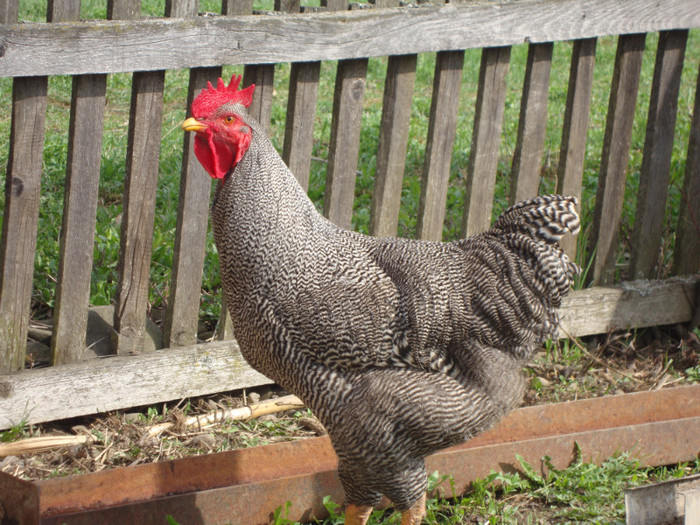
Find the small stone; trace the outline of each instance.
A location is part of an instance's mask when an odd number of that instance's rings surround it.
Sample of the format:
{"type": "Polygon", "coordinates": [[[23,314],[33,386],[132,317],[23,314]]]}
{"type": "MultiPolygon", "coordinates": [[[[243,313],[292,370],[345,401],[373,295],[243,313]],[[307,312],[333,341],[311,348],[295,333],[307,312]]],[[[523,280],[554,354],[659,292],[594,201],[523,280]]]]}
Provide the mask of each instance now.
{"type": "Polygon", "coordinates": [[[257,403],[260,401],[261,397],[257,392],[251,392],[247,394],[247,398],[248,404],[257,403]]]}
{"type": "Polygon", "coordinates": [[[540,382],[541,386],[546,387],[551,386],[551,381],[550,381],[544,377],[538,376],[535,378],[540,382]]]}
{"type": "Polygon", "coordinates": [[[213,449],[216,444],[216,437],[212,434],[208,433],[206,434],[199,434],[193,437],[191,441],[195,445],[202,446],[209,449],[213,449]]]}
{"type": "Polygon", "coordinates": [[[134,423],[140,420],[142,415],[139,413],[127,413],[123,415],[124,419],[124,423],[134,423]]]}

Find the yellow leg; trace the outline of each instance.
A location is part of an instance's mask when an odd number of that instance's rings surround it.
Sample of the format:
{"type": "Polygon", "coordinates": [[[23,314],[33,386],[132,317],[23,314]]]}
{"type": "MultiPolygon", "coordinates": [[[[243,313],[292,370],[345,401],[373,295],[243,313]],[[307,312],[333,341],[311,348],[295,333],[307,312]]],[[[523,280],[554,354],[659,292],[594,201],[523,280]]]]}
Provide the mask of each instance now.
{"type": "Polygon", "coordinates": [[[414,505],[402,513],[402,518],[401,525],[420,525],[426,513],[425,509],[426,499],[426,494],[424,493],[414,504],[414,505]]]}
{"type": "Polygon", "coordinates": [[[348,504],[345,510],[345,525],[365,525],[374,508],[366,505],[361,506],[353,504],[348,504]]]}

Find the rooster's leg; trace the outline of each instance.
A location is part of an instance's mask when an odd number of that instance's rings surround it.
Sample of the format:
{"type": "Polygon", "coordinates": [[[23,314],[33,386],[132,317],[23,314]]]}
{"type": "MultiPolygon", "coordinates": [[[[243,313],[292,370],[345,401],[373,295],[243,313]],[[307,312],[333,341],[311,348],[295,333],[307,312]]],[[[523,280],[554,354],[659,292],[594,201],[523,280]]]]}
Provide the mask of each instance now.
{"type": "Polygon", "coordinates": [[[426,501],[426,495],[424,492],[422,495],[412,506],[402,513],[402,518],[401,525],[420,525],[421,522],[426,513],[425,509],[426,501]]]}
{"type": "Polygon", "coordinates": [[[362,505],[348,504],[345,510],[345,525],[365,525],[374,508],[372,506],[362,505]]]}

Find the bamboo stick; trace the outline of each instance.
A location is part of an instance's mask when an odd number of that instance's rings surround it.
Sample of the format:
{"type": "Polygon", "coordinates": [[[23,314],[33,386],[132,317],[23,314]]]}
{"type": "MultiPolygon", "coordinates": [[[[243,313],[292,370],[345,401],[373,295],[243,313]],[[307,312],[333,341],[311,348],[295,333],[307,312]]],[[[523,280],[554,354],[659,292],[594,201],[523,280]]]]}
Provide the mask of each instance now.
{"type": "MultiPolygon", "coordinates": [[[[303,407],[303,402],[297,397],[293,395],[289,395],[278,398],[268,400],[236,408],[224,410],[218,410],[207,414],[196,416],[191,416],[185,419],[185,427],[196,426],[200,428],[207,426],[226,420],[243,420],[255,418],[270,414],[303,407]]],[[[174,427],[177,424],[173,422],[168,422],[155,425],[149,428],[148,437],[154,437],[174,427]]]]}
{"type": "Polygon", "coordinates": [[[28,438],[13,442],[7,443],[0,443],[0,457],[13,456],[25,454],[36,454],[52,450],[58,448],[85,444],[95,440],[94,436],[86,435],[67,435],[65,436],[45,436],[33,438],[28,438]]]}

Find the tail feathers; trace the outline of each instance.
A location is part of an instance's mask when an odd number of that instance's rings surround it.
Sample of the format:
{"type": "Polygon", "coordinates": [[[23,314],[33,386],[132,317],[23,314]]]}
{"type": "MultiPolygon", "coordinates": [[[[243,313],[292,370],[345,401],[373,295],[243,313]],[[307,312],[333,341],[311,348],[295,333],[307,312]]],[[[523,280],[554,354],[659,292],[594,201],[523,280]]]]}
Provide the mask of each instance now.
{"type": "Polygon", "coordinates": [[[537,197],[521,202],[510,207],[501,215],[493,226],[493,230],[499,230],[505,233],[519,233],[531,237],[534,241],[549,244],[558,243],[567,231],[575,235],[580,231],[580,221],[576,208],[578,201],[575,197],[556,195],[547,195],[537,197]]]}
{"type": "Polygon", "coordinates": [[[567,231],[577,235],[580,229],[580,220],[575,207],[578,203],[577,198],[557,195],[549,195],[532,198],[517,204],[509,208],[499,217],[490,232],[503,239],[506,245],[522,255],[529,263],[534,270],[535,278],[531,284],[543,294],[549,297],[553,306],[559,306],[563,296],[567,294],[573,282],[574,276],[580,273],[580,268],[560,249],[559,242],[567,231]]]}

